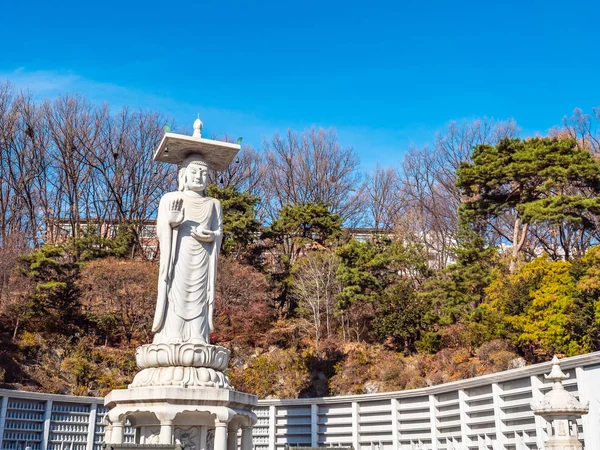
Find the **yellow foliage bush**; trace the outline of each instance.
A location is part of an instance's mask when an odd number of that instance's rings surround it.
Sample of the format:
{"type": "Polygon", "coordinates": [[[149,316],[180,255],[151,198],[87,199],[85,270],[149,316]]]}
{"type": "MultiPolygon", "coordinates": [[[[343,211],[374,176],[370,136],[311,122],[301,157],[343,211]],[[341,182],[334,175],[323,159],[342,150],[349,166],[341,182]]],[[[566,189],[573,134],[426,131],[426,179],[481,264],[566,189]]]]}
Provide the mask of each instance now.
{"type": "Polygon", "coordinates": [[[284,350],[275,347],[272,351],[259,354],[249,361],[246,368],[233,369],[229,373],[231,381],[237,390],[255,394],[260,398],[298,398],[302,391],[310,384],[310,375],[306,363],[307,355],[294,348],[284,350]]]}

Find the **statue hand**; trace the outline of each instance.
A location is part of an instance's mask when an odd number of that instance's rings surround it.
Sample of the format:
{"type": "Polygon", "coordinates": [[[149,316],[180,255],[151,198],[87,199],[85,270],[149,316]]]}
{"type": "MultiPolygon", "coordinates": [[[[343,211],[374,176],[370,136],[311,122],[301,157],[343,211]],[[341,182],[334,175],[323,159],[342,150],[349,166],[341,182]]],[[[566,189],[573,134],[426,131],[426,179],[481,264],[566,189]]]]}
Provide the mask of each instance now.
{"type": "Polygon", "coordinates": [[[169,205],[168,216],[168,220],[169,224],[173,227],[178,226],[182,222],[184,218],[183,211],[183,199],[175,199],[170,201],[169,205]]]}
{"type": "Polygon", "coordinates": [[[214,241],[215,239],[215,233],[212,231],[207,229],[196,227],[198,228],[192,229],[191,234],[193,237],[199,241],[209,243],[214,241]]]}

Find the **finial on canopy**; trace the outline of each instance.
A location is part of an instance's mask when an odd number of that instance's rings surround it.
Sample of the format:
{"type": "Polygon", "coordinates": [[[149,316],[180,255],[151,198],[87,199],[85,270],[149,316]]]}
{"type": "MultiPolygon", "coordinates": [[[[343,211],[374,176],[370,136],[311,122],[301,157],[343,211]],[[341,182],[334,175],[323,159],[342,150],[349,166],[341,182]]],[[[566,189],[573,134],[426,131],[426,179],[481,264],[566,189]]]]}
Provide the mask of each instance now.
{"type": "Polygon", "coordinates": [[[192,136],[197,138],[201,138],[201,133],[203,125],[203,123],[199,118],[199,114],[198,112],[198,117],[195,121],[193,125],[194,131],[192,136]]]}

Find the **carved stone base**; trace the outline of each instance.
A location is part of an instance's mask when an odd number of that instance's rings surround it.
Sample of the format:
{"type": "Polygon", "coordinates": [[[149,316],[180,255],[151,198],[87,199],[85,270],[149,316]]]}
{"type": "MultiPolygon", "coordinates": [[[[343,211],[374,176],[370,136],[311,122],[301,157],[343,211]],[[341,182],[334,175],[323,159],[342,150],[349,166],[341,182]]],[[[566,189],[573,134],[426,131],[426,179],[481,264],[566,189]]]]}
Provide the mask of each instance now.
{"type": "Polygon", "coordinates": [[[199,367],[156,367],[144,369],[136,374],[133,381],[128,387],[131,388],[157,386],[200,387],[208,387],[233,390],[228,378],[223,372],[217,371],[211,368],[199,367]]]}
{"type": "Polygon", "coordinates": [[[207,344],[195,344],[191,343],[169,344],[159,343],[161,344],[148,344],[138,347],[136,354],[136,362],[141,369],[161,367],[201,367],[213,369],[222,372],[227,368],[230,356],[229,350],[223,347],[207,344]]]}
{"type": "Polygon", "coordinates": [[[551,437],[545,444],[544,448],[547,450],[583,450],[583,444],[575,437],[570,436],[568,437],[551,437]]]}
{"type": "Polygon", "coordinates": [[[124,428],[127,421],[136,429],[136,444],[146,445],[153,444],[167,445],[180,444],[191,450],[238,450],[238,433],[241,429],[241,450],[252,450],[252,427],[256,422],[257,418],[252,409],[258,405],[256,396],[230,390],[205,387],[195,387],[156,386],[114,390],[105,397],[105,404],[110,410],[105,417],[105,442],[109,444],[122,444],[124,440],[124,428]]]}

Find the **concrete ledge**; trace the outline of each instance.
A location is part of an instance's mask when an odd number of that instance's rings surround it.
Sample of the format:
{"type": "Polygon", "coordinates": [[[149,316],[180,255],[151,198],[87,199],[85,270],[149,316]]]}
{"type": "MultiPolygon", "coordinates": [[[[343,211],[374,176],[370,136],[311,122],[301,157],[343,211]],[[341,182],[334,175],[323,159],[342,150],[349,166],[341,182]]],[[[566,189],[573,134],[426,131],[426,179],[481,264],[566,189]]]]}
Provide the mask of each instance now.
{"type": "Polygon", "coordinates": [[[104,399],[105,406],[112,408],[118,404],[127,403],[146,403],[150,402],[161,403],[165,402],[171,404],[217,405],[243,409],[250,409],[258,405],[258,398],[254,395],[226,389],[210,388],[206,387],[202,388],[188,388],[172,386],[153,386],[151,387],[144,387],[115,390],[111,391],[104,399]]]}

